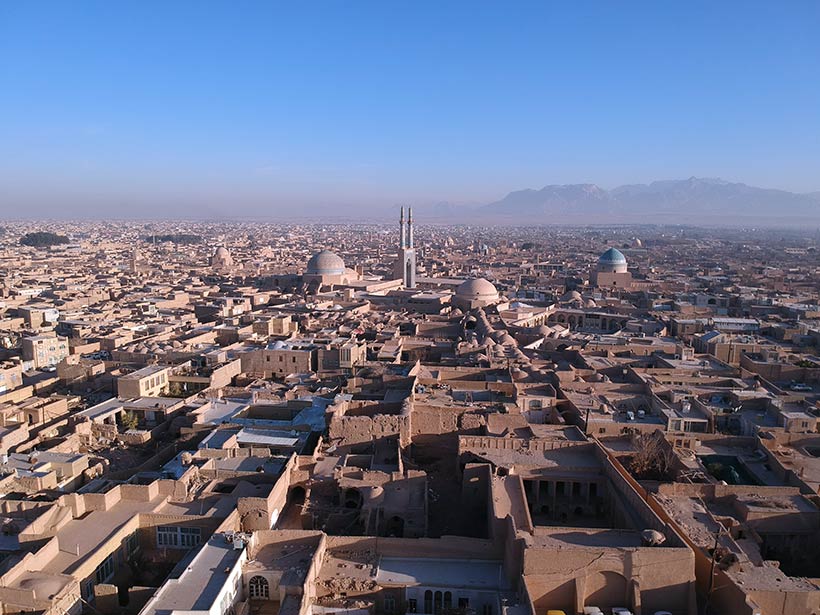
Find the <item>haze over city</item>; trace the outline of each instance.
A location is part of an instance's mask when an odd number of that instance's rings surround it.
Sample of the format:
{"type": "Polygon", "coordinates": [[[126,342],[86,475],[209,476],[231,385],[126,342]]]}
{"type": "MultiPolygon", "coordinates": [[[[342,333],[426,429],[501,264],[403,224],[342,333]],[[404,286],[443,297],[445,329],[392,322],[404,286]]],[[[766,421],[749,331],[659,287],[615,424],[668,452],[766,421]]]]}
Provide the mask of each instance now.
{"type": "MultiPolygon", "coordinates": [[[[204,218],[365,215],[392,220],[398,202],[436,209],[442,204],[471,211],[501,200],[510,192],[568,184],[596,184],[603,189],[662,180],[713,178],[802,194],[820,191],[820,79],[818,73],[820,7],[814,2],[790,2],[788,10],[767,2],[721,3],[514,3],[262,3],[137,2],[3,3],[0,10],[0,203],[6,216],[204,218]]],[[[599,213],[598,222],[633,221],[631,199],[599,213]]],[[[805,224],[811,215],[786,194],[779,205],[782,214],[805,224]]],[[[722,209],[725,197],[700,196],[707,206],[722,209]]],[[[547,206],[543,223],[564,222],[547,206]]],[[[801,199],[817,204],[817,194],[801,199]]]]}

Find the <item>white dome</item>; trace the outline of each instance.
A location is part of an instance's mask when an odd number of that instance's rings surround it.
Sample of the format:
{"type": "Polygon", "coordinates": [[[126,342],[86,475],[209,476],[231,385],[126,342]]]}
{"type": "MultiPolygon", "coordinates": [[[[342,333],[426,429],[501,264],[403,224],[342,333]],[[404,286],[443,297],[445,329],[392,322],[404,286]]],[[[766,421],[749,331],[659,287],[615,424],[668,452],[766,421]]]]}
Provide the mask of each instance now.
{"type": "Polygon", "coordinates": [[[495,286],[490,282],[484,278],[468,279],[457,287],[456,292],[456,296],[463,299],[473,301],[479,300],[484,301],[494,301],[498,300],[498,292],[495,286]]]}
{"type": "Polygon", "coordinates": [[[340,275],[345,273],[345,265],[342,259],[336,254],[327,250],[323,250],[311,257],[307,264],[307,269],[306,273],[309,275],[340,275]]]}
{"type": "Polygon", "coordinates": [[[213,256],[211,260],[212,265],[217,267],[222,266],[230,266],[234,263],[231,255],[229,251],[223,246],[219,246],[215,251],[213,256]]]}

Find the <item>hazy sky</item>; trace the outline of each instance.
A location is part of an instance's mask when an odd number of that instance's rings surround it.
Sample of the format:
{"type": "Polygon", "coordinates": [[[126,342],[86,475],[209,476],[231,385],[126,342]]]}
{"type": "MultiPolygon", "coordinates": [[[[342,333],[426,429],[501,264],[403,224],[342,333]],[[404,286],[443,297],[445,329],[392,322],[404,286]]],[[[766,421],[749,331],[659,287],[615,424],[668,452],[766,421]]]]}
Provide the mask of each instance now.
{"type": "Polygon", "coordinates": [[[554,183],[594,182],[604,186],[699,175],[801,191],[820,190],[820,3],[815,1],[555,2],[395,2],[153,1],[49,2],[0,1],[0,213],[4,215],[93,215],[107,207],[111,216],[191,214],[194,207],[209,215],[276,213],[320,204],[385,206],[398,202],[490,202],[511,190],[554,183]]]}

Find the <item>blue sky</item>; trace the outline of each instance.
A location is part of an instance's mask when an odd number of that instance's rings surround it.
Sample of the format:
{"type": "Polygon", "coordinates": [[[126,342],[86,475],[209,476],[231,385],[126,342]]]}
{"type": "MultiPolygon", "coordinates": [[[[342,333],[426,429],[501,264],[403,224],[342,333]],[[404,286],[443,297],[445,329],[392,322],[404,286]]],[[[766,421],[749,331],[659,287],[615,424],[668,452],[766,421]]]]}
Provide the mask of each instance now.
{"type": "Polygon", "coordinates": [[[277,213],[296,207],[388,206],[398,202],[490,202],[515,189],[555,183],[593,182],[604,186],[705,175],[798,191],[820,191],[820,2],[393,2],[184,2],[135,0],[128,2],[0,2],[0,211],[24,208],[33,215],[95,215],[106,208],[113,216],[185,214],[195,207],[214,215],[277,213]]]}

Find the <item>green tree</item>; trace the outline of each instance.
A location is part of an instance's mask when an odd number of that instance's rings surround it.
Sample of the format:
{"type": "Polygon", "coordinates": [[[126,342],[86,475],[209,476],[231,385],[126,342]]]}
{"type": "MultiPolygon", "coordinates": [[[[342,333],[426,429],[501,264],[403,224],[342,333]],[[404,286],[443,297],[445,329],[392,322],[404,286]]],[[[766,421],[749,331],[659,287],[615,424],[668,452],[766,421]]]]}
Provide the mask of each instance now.
{"type": "Polygon", "coordinates": [[[136,414],[130,411],[125,411],[122,415],[121,419],[121,423],[125,430],[129,430],[136,429],[139,424],[139,420],[136,414]]]}

